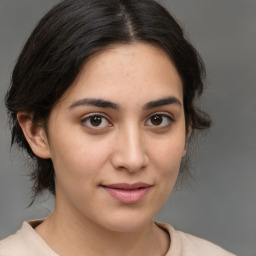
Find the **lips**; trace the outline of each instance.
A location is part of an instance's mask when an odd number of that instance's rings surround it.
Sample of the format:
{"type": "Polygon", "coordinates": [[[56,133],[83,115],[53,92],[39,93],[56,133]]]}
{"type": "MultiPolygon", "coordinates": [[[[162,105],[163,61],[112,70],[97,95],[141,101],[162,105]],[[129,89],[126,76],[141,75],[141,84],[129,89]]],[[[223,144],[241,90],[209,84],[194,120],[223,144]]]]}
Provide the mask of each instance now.
{"type": "Polygon", "coordinates": [[[140,182],[132,184],[124,183],[101,185],[101,186],[107,193],[115,199],[123,203],[129,204],[134,203],[136,203],[142,200],[146,195],[149,191],[152,186],[152,185],[146,183],[140,182]]]}

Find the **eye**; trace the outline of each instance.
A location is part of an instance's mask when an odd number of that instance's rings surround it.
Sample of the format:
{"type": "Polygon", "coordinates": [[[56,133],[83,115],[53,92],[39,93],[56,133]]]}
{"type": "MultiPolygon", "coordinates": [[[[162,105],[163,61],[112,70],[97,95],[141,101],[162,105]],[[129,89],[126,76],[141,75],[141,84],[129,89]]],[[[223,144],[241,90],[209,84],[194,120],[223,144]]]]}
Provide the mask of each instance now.
{"type": "Polygon", "coordinates": [[[84,118],[82,121],[83,125],[84,125],[90,128],[95,128],[97,129],[106,127],[111,126],[110,122],[103,116],[99,114],[93,114],[89,116],[84,118]]]}
{"type": "Polygon", "coordinates": [[[150,118],[146,121],[146,125],[149,126],[164,128],[167,127],[174,121],[173,118],[165,114],[157,114],[150,116],[150,118]]]}

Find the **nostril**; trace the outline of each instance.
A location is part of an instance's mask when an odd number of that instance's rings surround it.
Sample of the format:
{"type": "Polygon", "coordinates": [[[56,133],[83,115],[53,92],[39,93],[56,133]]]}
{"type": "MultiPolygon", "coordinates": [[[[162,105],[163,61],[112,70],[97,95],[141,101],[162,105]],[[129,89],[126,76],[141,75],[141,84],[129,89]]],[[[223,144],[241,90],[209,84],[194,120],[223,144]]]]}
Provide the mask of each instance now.
{"type": "Polygon", "coordinates": [[[120,131],[118,135],[113,153],[111,157],[112,164],[117,170],[121,170],[130,172],[130,173],[139,171],[144,170],[148,163],[148,158],[144,148],[145,144],[143,143],[143,139],[140,133],[137,129],[135,131],[134,125],[130,126],[124,130],[120,131]]]}

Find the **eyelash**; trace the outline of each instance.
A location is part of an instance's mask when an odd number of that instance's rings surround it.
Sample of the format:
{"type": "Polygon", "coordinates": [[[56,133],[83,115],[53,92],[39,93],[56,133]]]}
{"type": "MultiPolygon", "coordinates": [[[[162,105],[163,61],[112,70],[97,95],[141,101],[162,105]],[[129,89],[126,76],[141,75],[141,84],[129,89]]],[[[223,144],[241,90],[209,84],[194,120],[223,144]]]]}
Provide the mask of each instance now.
{"type": "Polygon", "coordinates": [[[169,115],[159,112],[160,113],[155,113],[149,116],[149,117],[145,123],[147,126],[151,126],[151,125],[147,125],[147,122],[151,121],[150,122],[152,123],[152,118],[159,117],[161,118],[161,124],[159,125],[154,125],[152,124],[152,127],[155,129],[162,129],[167,128],[175,121],[174,118],[169,115]],[[163,119],[168,123],[162,126],[161,125],[163,121],[163,119]]]}
{"type": "MultiPolygon", "coordinates": [[[[112,124],[107,117],[106,117],[101,113],[93,113],[86,116],[86,117],[81,120],[82,125],[92,129],[104,129],[104,128],[113,126],[112,124]],[[94,125],[90,122],[92,122],[92,118],[98,118],[98,120],[96,119],[93,121],[99,121],[99,123],[98,125],[94,125]],[[102,125],[102,121],[104,120],[103,127],[102,125]]],[[[153,113],[155,114],[151,114],[147,119],[145,123],[146,126],[152,126],[152,128],[157,129],[161,129],[168,128],[175,120],[169,115],[162,113],[153,113]],[[152,123],[152,119],[157,117],[159,118],[160,116],[160,123],[159,125],[155,125],[152,123]],[[163,121],[164,123],[164,121],[168,123],[162,126],[161,125],[163,121]],[[150,122],[152,124],[147,124],[150,122]]]]}
{"type": "Polygon", "coordinates": [[[81,120],[81,123],[84,125],[89,128],[96,129],[102,129],[106,127],[111,127],[112,125],[111,123],[103,114],[99,113],[92,113],[94,114],[90,114],[81,120]],[[101,121],[99,125],[97,126],[95,126],[91,124],[87,124],[88,121],[92,121],[92,118],[100,118],[101,121]],[[102,120],[105,120],[105,123],[106,121],[108,125],[104,126],[105,127],[100,126],[102,122],[102,120]]]}

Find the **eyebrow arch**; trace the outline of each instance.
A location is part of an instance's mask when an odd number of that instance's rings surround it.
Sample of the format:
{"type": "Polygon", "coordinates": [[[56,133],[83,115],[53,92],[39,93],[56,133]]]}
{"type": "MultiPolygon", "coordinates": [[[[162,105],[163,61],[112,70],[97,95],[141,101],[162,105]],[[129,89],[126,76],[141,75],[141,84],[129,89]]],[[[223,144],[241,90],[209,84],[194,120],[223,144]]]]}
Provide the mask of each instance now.
{"type": "Polygon", "coordinates": [[[91,106],[90,105],[102,108],[111,108],[117,110],[119,109],[119,106],[115,103],[105,100],[101,99],[87,98],[83,98],[85,99],[81,99],[77,101],[76,101],[70,105],[69,109],[71,109],[75,107],[87,105],[87,106],[91,106]]]}
{"type": "Polygon", "coordinates": [[[182,106],[182,104],[176,97],[170,96],[172,97],[168,97],[153,101],[151,101],[144,105],[143,109],[146,110],[147,110],[161,106],[173,104],[175,104],[179,106],[182,106]]]}
{"type": "MultiPolygon", "coordinates": [[[[102,108],[111,108],[117,110],[121,109],[120,108],[119,105],[110,101],[101,99],[89,98],[86,98],[76,101],[70,105],[69,109],[71,109],[80,106],[94,106],[102,108]]],[[[167,97],[165,98],[160,99],[153,101],[151,101],[147,103],[143,106],[143,110],[147,110],[161,106],[167,105],[174,104],[181,106],[182,106],[181,102],[175,97],[167,97]]]]}

